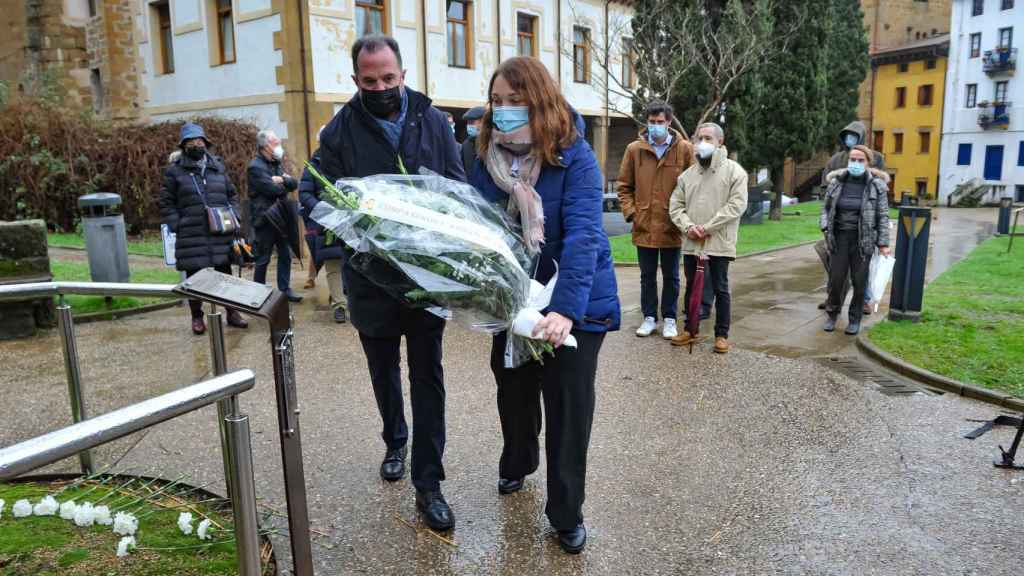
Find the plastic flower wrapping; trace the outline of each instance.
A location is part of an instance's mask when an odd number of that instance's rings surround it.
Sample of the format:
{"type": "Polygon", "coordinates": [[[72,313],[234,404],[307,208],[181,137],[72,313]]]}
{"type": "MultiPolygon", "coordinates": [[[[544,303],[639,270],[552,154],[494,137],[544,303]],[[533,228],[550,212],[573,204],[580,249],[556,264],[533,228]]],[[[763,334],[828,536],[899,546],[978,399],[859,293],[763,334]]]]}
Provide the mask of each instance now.
{"type": "MultiPolygon", "coordinates": [[[[474,330],[492,334],[507,330],[511,333],[505,353],[505,367],[515,367],[552,350],[549,343],[532,338],[533,327],[542,316],[540,311],[548,305],[557,275],[545,287],[531,278],[535,266],[519,231],[519,224],[513,221],[502,208],[486,200],[472,186],[434,174],[414,175],[382,175],[359,179],[344,179],[332,184],[309,166],[310,172],[325,186],[321,201],[309,216],[355,251],[349,258],[351,266],[405,305],[429,310],[446,319],[450,318],[474,330]]],[[[574,338],[565,345],[576,346],[574,338]]]]}

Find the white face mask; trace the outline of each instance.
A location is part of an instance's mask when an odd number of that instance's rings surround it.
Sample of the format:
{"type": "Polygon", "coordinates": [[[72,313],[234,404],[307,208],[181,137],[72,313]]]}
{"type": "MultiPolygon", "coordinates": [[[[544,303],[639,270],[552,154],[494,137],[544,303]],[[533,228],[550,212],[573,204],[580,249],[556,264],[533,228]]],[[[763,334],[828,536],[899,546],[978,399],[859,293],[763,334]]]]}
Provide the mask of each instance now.
{"type": "Polygon", "coordinates": [[[705,159],[711,156],[714,152],[717,147],[715,145],[705,141],[702,141],[697,144],[696,149],[698,156],[705,159]]]}
{"type": "Polygon", "coordinates": [[[272,151],[273,156],[278,160],[282,160],[285,153],[283,146],[279,145],[278,144],[272,151]]]}

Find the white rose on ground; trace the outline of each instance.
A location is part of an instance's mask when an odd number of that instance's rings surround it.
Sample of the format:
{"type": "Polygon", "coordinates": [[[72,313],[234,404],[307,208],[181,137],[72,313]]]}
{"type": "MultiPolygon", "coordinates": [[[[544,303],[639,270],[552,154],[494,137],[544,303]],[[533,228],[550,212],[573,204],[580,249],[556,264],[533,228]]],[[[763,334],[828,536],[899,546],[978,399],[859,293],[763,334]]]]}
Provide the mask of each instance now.
{"type": "Polygon", "coordinates": [[[74,517],[74,522],[76,526],[83,527],[93,526],[94,522],[94,509],[92,503],[86,502],[79,506],[76,510],[74,517]]]}
{"type": "Polygon", "coordinates": [[[12,508],[12,513],[15,518],[21,518],[30,516],[32,513],[32,506],[29,501],[25,499],[17,500],[12,508]]]}
{"type": "Polygon", "coordinates": [[[125,536],[118,542],[116,555],[119,557],[123,557],[128,555],[130,550],[136,548],[136,541],[134,537],[130,536],[125,536]]]}
{"type": "Polygon", "coordinates": [[[177,523],[180,530],[184,535],[188,535],[192,534],[193,530],[192,521],[192,514],[188,512],[183,512],[179,514],[177,523]]]}
{"type": "Polygon", "coordinates": [[[67,520],[73,520],[77,509],[77,504],[72,500],[63,502],[60,506],[59,511],[60,518],[67,520]]]}
{"type": "Polygon", "coordinates": [[[96,524],[107,526],[112,524],[113,520],[111,517],[109,508],[106,506],[98,506],[93,509],[93,513],[96,524]]]}
{"type": "Polygon", "coordinates": [[[6,505],[4,500],[2,499],[0,499],[0,519],[2,519],[2,517],[5,506],[6,505]]]}
{"type": "Polygon", "coordinates": [[[52,496],[46,495],[39,503],[34,506],[33,513],[37,516],[50,516],[55,514],[59,510],[59,505],[55,499],[52,496]]]}
{"type": "Polygon", "coordinates": [[[197,531],[197,535],[200,540],[206,540],[211,538],[209,532],[211,524],[211,519],[204,519],[199,523],[197,531]]]}
{"type": "Polygon", "coordinates": [[[134,535],[138,528],[138,520],[132,513],[118,512],[115,515],[113,523],[113,532],[120,535],[129,536],[134,535]]]}

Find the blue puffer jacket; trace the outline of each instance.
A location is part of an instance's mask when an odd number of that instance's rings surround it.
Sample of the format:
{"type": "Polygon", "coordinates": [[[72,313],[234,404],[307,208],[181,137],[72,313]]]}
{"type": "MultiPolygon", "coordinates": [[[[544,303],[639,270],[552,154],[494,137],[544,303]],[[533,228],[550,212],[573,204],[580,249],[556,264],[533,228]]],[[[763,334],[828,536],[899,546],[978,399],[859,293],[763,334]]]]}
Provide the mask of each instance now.
{"type": "MultiPolygon", "coordinates": [[[[573,320],[575,329],[591,332],[616,331],[620,325],[620,307],[609,241],[602,225],[602,175],[592,150],[583,137],[584,125],[581,116],[575,115],[578,139],[561,153],[559,166],[543,165],[536,187],[542,199],[545,219],[545,239],[536,276],[537,281],[545,283],[553,276],[556,262],[559,275],[548,311],[557,312],[573,320]]],[[[506,204],[509,197],[496,184],[481,160],[476,159],[469,182],[490,200],[506,204]]]]}

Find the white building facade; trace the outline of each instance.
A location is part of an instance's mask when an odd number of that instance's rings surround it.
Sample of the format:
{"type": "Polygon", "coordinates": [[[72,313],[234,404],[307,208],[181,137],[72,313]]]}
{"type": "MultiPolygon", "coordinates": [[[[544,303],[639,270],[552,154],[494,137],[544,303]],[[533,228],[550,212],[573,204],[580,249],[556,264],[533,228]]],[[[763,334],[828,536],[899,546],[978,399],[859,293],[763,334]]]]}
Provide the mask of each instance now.
{"type": "MultiPolygon", "coordinates": [[[[138,0],[136,29],[145,95],[144,113],[153,120],[174,119],[205,114],[250,119],[261,126],[274,128],[283,138],[292,158],[305,158],[314,149],[317,130],[357,92],[352,79],[351,47],[359,36],[373,32],[393,35],[401,46],[407,86],[427,94],[436,106],[452,113],[458,121],[466,109],[486,103],[489,78],[501,60],[520,54],[538,57],[558,81],[565,96],[587,121],[587,135],[599,157],[607,156],[609,127],[617,124],[632,133],[629,99],[617,95],[619,82],[633,82],[632,62],[622,55],[628,52],[630,0],[298,0],[138,0]]],[[[618,157],[608,163],[617,167],[618,157]]]]}
{"type": "Polygon", "coordinates": [[[985,183],[988,191],[982,201],[988,203],[997,202],[1004,197],[1012,197],[1018,202],[1024,202],[1024,81],[1016,75],[1018,49],[1015,43],[1024,40],[1024,0],[954,0],[952,8],[950,45],[944,104],[938,199],[943,206],[959,184],[975,180],[985,183]]]}

